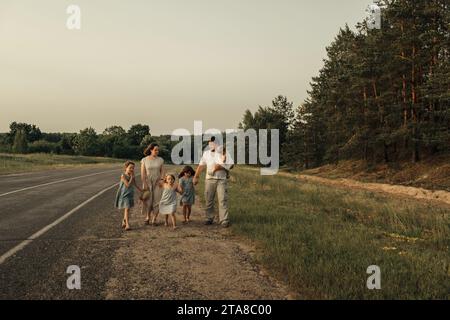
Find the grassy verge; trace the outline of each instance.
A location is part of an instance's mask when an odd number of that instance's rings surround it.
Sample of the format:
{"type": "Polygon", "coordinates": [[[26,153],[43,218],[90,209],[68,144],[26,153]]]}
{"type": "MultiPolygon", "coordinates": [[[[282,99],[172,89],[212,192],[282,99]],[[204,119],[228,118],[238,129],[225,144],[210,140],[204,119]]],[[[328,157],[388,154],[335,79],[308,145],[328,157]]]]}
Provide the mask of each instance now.
{"type": "Polygon", "coordinates": [[[285,281],[301,298],[338,299],[448,299],[450,290],[450,260],[449,256],[450,234],[450,208],[407,200],[388,198],[381,195],[363,191],[339,190],[326,186],[300,182],[293,178],[276,176],[263,178],[257,172],[238,167],[233,173],[230,189],[230,202],[233,232],[254,241],[260,249],[257,259],[277,276],[285,281]],[[382,290],[368,290],[366,286],[367,277],[366,270],[369,265],[378,265],[381,269],[382,290]]]}
{"type": "Polygon", "coordinates": [[[24,155],[20,154],[6,154],[0,153],[0,174],[6,174],[24,172],[40,170],[52,168],[61,168],[82,166],[91,165],[114,164],[123,162],[123,160],[95,157],[74,156],[46,154],[28,154],[24,155]]]}

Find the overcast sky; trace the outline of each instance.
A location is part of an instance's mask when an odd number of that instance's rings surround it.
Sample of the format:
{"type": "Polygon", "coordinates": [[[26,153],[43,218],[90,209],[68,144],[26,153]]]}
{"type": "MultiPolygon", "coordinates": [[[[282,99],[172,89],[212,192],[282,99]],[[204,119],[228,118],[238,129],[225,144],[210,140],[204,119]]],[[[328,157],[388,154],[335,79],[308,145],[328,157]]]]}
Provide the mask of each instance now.
{"type": "Polygon", "coordinates": [[[193,120],[204,120],[204,128],[236,129],[245,109],[256,110],[259,105],[268,105],[277,94],[284,94],[297,106],[306,98],[310,80],[322,66],[326,48],[346,22],[352,27],[365,17],[365,9],[371,0],[124,0],[0,0],[0,132],[7,132],[10,122],[17,121],[36,124],[45,132],[76,132],[90,125],[100,132],[109,125],[120,125],[126,128],[135,123],[149,124],[153,134],[169,133],[176,128],[185,128],[193,131],[193,120]],[[81,7],[81,31],[69,31],[66,27],[67,14],[66,9],[71,3],[81,7]]]}

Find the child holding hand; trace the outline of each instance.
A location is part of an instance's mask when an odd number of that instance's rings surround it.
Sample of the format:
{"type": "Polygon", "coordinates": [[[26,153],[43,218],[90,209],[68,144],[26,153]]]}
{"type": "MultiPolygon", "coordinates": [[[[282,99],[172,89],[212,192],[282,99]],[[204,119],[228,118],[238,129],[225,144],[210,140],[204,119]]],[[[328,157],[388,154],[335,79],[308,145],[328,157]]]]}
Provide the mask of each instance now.
{"type": "Polygon", "coordinates": [[[172,227],[175,231],[176,227],[176,219],[175,215],[177,207],[177,198],[176,193],[181,191],[178,185],[175,181],[175,176],[171,174],[167,174],[162,185],[163,190],[162,195],[159,206],[159,213],[165,216],[165,225],[168,226],[168,219],[170,215],[172,223],[172,227]]]}
{"type": "Polygon", "coordinates": [[[184,223],[190,222],[190,218],[192,206],[195,202],[195,190],[193,182],[193,176],[196,174],[193,168],[189,166],[185,166],[179,175],[179,184],[182,197],[181,198],[181,204],[183,208],[184,223]]]}
{"type": "Polygon", "coordinates": [[[129,217],[131,209],[134,207],[134,188],[135,188],[142,192],[142,190],[136,183],[135,177],[134,173],[135,165],[132,161],[127,161],[124,166],[125,168],[123,173],[120,178],[120,182],[115,201],[115,207],[120,210],[124,210],[124,216],[122,222],[122,227],[127,231],[131,230],[129,223],[129,217]]]}

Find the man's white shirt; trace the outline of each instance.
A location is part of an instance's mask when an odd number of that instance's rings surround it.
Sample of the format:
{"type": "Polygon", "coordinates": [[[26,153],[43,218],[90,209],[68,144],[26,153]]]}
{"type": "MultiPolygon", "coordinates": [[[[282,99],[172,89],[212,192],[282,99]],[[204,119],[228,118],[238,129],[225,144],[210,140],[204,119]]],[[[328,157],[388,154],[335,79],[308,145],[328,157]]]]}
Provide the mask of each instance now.
{"type": "Polygon", "coordinates": [[[223,151],[222,147],[217,147],[215,152],[208,150],[204,152],[200,161],[199,165],[206,165],[207,169],[206,175],[206,179],[226,180],[227,176],[226,171],[222,170],[218,171],[213,174],[214,169],[216,164],[218,164],[227,170],[230,170],[233,164],[231,156],[227,151],[226,154],[226,162],[223,161],[223,154],[222,156],[223,151]]]}

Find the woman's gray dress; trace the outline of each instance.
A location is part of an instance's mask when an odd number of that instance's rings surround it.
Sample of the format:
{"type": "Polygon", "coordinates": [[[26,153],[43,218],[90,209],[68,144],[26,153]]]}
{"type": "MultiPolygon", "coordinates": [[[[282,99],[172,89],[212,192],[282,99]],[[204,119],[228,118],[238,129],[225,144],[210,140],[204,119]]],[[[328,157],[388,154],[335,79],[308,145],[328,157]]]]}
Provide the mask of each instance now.
{"type": "Polygon", "coordinates": [[[153,159],[146,157],[141,160],[142,165],[144,165],[147,177],[148,186],[142,186],[149,188],[150,195],[149,199],[144,202],[145,207],[148,212],[152,212],[155,214],[159,212],[159,204],[161,199],[161,195],[162,191],[159,185],[161,178],[161,168],[164,164],[164,160],[160,157],[153,159]]]}

